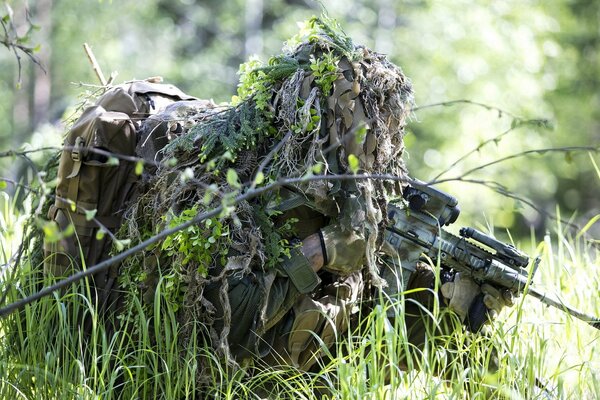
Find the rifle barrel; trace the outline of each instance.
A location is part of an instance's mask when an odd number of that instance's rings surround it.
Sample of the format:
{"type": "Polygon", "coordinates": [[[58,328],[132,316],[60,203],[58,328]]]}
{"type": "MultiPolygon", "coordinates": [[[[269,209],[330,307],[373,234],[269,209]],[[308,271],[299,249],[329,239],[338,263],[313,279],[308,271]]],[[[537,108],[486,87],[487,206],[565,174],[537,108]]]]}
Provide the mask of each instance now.
{"type": "Polygon", "coordinates": [[[552,306],[565,312],[587,323],[596,329],[600,330],[600,319],[589,315],[578,310],[568,305],[559,298],[545,293],[538,290],[532,287],[529,287],[527,294],[531,295],[535,297],[540,300],[544,304],[552,306]]]}

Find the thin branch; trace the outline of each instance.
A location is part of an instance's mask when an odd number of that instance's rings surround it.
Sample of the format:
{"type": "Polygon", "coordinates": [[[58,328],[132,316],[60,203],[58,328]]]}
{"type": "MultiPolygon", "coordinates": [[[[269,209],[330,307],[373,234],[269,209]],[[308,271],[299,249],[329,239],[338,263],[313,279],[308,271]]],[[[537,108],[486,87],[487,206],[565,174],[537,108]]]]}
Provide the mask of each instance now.
{"type": "MultiPolygon", "coordinates": [[[[19,36],[12,20],[11,13],[8,18],[9,27],[8,28],[4,18],[0,18],[0,26],[1,24],[4,32],[4,37],[0,39],[0,44],[2,44],[14,54],[17,61],[18,71],[18,85],[21,85],[22,72],[21,53],[25,54],[32,62],[40,67],[45,74],[47,72],[38,58],[34,54],[37,48],[26,46],[22,43],[26,38],[28,40],[29,32],[23,37],[19,36]]],[[[31,22],[27,16],[28,23],[32,26],[31,22]]]]}
{"type": "MultiPolygon", "coordinates": [[[[145,164],[159,167],[161,163],[153,161],[149,161],[141,157],[131,156],[112,152],[98,148],[92,147],[88,147],[85,151],[110,158],[133,163],[141,162],[145,164]]],[[[20,157],[27,158],[28,153],[29,154],[47,151],[70,151],[74,149],[74,146],[48,146],[46,147],[21,151],[9,150],[4,152],[0,152],[0,158],[13,157],[20,157]]],[[[1,176],[0,180],[3,179],[1,176]]]]}
{"type": "Polygon", "coordinates": [[[92,50],[88,44],[84,42],[83,47],[85,52],[98,79],[103,87],[107,86],[107,81],[102,71],[92,50]]]}
{"type": "Polygon", "coordinates": [[[450,178],[434,181],[427,182],[426,185],[433,185],[448,182],[461,182],[480,185],[485,187],[501,195],[518,201],[528,206],[540,214],[554,220],[562,223],[574,230],[581,230],[580,226],[569,221],[559,218],[555,215],[537,206],[530,200],[524,197],[520,196],[509,190],[503,185],[495,181],[472,179],[465,179],[461,177],[454,178],[450,178]]]}
{"type": "MultiPolygon", "coordinates": [[[[223,205],[198,215],[194,218],[182,224],[172,228],[164,230],[156,235],[121,253],[86,269],[78,272],[68,277],[42,289],[36,293],[14,302],[0,309],[0,317],[6,316],[35,301],[40,299],[79,281],[80,280],[102,271],[145,249],[170,235],[194,225],[198,224],[205,220],[219,215],[225,210],[225,206],[223,205]]],[[[234,206],[241,202],[246,201],[285,185],[292,185],[298,183],[311,181],[330,180],[336,181],[343,180],[362,180],[367,179],[390,180],[404,182],[410,182],[413,180],[390,175],[366,175],[328,175],[310,176],[299,178],[282,179],[260,188],[249,189],[246,193],[236,196],[233,202],[234,206]]]]}
{"type": "Polygon", "coordinates": [[[466,104],[473,105],[484,108],[484,109],[497,112],[499,118],[506,115],[514,119],[521,120],[521,118],[512,113],[500,108],[483,103],[478,102],[466,99],[458,99],[449,101],[434,103],[421,106],[413,107],[410,111],[414,112],[430,108],[439,107],[446,107],[453,106],[459,104],[466,104]]]}
{"type": "Polygon", "coordinates": [[[257,178],[258,174],[262,173],[267,166],[272,160],[280,149],[288,142],[292,135],[292,131],[288,131],[286,134],[277,144],[267,155],[262,161],[258,168],[250,187],[253,189],[256,187],[257,178]]]}
{"type": "Polygon", "coordinates": [[[459,180],[473,173],[484,169],[490,166],[514,159],[528,156],[532,154],[538,154],[558,152],[563,153],[567,153],[577,151],[593,152],[595,153],[600,152],[600,147],[588,146],[566,146],[568,147],[552,148],[548,148],[529,150],[517,153],[507,156],[498,159],[475,167],[461,174],[461,176],[452,178],[439,179],[443,174],[447,172],[450,168],[442,173],[437,175],[434,179],[430,181],[430,184],[442,183],[442,182],[459,180]]]}
{"type": "Polygon", "coordinates": [[[469,157],[473,154],[480,151],[484,147],[488,144],[492,142],[498,142],[501,138],[505,136],[515,129],[511,127],[500,134],[491,139],[485,141],[453,162],[453,163],[433,178],[434,182],[440,178],[451,170],[460,163],[469,157]]]}
{"type": "Polygon", "coordinates": [[[510,127],[503,132],[496,136],[486,140],[473,149],[469,151],[455,161],[448,167],[438,174],[434,179],[435,181],[447,173],[451,170],[457,165],[475,153],[479,152],[484,147],[491,143],[499,143],[503,137],[507,135],[516,129],[523,126],[530,125],[534,125],[540,127],[549,127],[550,125],[549,121],[544,119],[530,119],[526,120],[514,120],[510,127]]]}

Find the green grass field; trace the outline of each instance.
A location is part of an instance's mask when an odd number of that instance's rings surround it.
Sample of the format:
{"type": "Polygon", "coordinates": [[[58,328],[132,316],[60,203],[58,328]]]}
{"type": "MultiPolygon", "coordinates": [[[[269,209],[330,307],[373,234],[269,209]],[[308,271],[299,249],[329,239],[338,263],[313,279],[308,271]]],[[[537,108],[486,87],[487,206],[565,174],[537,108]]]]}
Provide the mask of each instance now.
{"type": "MultiPolygon", "coordinates": [[[[82,284],[62,293],[47,297],[0,321],[0,399],[152,399],[217,398],[221,399],[292,398],[380,399],[423,398],[589,399],[600,398],[600,335],[597,330],[555,309],[546,307],[533,297],[521,296],[514,308],[504,312],[491,327],[488,336],[475,336],[457,332],[449,337],[436,338],[441,346],[427,345],[419,351],[410,353],[403,324],[391,325],[386,318],[386,306],[376,306],[365,318],[359,329],[341,332],[336,356],[322,365],[318,373],[304,373],[289,368],[284,370],[258,365],[241,370],[225,365],[201,345],[201,332],[193,332],[183,348],[178,346],[180,330],[173,312],[164,301],[155,301],[155,308],[150,314],[133,301],[127,321],[115,335],[109,338],[89,301],[89,288],[82,284]],[[80,320],[90,324],[92,333],[88,338],[76,328],[80,320]],[[487,372],[495,353],[499,357],[497,373],[487,372]],[[404,370],[399,366],[404,362],[412,368],[404,370]]],[[[556,224],[554,231],[539,241],[532,238],[529,253],[542,255],[542,263],[533,284],[552,292],[557,292],[572,305],[590,314],[600,315],[600,303],[597,298],[600,281],[598,273],[599,251],[581,234],[567,234],[562,224],[556,224]]],[[[26,251],[19,270],[13,275],[11,255],[17,251],[28,209],[20,214],[6,193],[0,193],[0,262],[2,266],[2,293],[8,292],[6,304],[44,285],[38,266],[29,264],[26,251]]],[[[402,313],[401,303],[394,306],[402,313]]],[[[157,295],[160,300],[160,284],[157,295]]]]}

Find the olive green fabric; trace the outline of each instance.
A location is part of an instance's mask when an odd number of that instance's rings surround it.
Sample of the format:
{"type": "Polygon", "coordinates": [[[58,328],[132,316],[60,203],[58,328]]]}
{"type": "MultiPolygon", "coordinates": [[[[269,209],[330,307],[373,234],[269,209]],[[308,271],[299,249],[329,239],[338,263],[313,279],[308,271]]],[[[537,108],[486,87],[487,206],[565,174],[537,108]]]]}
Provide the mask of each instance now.
{"type": "Polygon", "coordinates": [[[318,276],[314,271],[309,261],[302,253],[300,249],[298,247],[290,249],[290,257],[285,258],[281,265],[281,271],[288,277],[299,292],[303,294],[309,293],[316,289],[317,285],[321,282],[318,276]]]}
{"type": "MultiPolygon", "coordinates": [[[[85,266],[89,267],[109,257],[112,244],[109,233],[97,238],[97,234],[100,230],[114,233],[120,226],[126,202],[135,196],[135,184],[138,178],[135,172],[135,163],[129,159],[135,155],[139,122],[165,105],[181,99],[194,99],[173,86],[140,81],[110,88],[100,97],[95,105],[85,109],[66,136],[58,170],[58,180],[55,193],[56,199],[48,214],[48,218],[55,223],[61,235],[59,239],[51,238],[44,243],[45,258],[44,273],[57,277],[64,277],[85,266]],[[74,227],[74,233],[69,234],[69,226],[74,227]]],[[[92,279],[92,287],[99,291],[97,297],[101,305],[116,301],[117,294],[115,290],[118,271],[118,265],[108,270],[97,274],[92,279]]]]}
{"type": "Polygon", "coordinates": [[[325,270],[346,276],[361,269],[364,264],[364,257],[366,245],[365,239],[361,232],[357,232],[352,229],[348,230],[343,230],[339,224],[331,224],[321,229],[325,248],[327,264],[323,267],[325,270]]]}
{"type": "MultiPolygon", "coordinates": [[[[136,140],[135,129],[127,114],[106,110],[99,105],[87,109],[73,127],[67,136],[59,165],[55,204],[50,209],[48,217],[58,225],[59,231],[65,232],[69,226],[74,226],[74,234],[66,235],[56,242],[45,242],[46,256],[44,266],[45,273],[60,277],[79,269],[84,265],[90,266],[107,257],[112,245],[107,234],[101,239],[96,239],[96,234],[100,229],[114,231],[120,226],[123,207],[126,200],[131,196],[136,178],[133,163],[121,161],[116,165],[105,155],[94,151],[98,150],[116,155],[130,156],[134,154],[136,140]],[[86,213],[94,212],[93,218],[86,217],[86,213]]],[[[94,287],[104,292],[100,297],[106,299],[115,282],[116,268],[94,276],[94,287]]]]}
{"type": "MultiPolygon", "coordinates": [[[[317,361],[325,348],[331,347],[337,338],[337,332],[345,332],[352,311],[356,306],[363,292],[363,280],[361,270],[340,275],[323,270],[317,276],[298,248],[292,248],[291,257],[282,261],[276,271],[254,271],[250,274],[240,276],[234,273],[228,275],[226,287],[217,281],[207,285],[203,293],[205,298],[215,306],[213,327],[216,335],[225,335],[232,355],[238,360],[253,357],[262,358],[271,365],[288,364],[307,370],[317,361]],[[230,316],[222,304],[226,294],[230,310],[230,316]],[[232,328],[227,329],[229,321],[232,328]]],[[[294,225],[297,238],[302,239],[317,232],[324,227],[328,218],[306,205],[300,205],[283,213],[276,221],[282,222],[291,219],[298,220],[294,225]]],[[[215,277],[223,273],[223,269],[213,269],[210,274],[215,277]]]]}

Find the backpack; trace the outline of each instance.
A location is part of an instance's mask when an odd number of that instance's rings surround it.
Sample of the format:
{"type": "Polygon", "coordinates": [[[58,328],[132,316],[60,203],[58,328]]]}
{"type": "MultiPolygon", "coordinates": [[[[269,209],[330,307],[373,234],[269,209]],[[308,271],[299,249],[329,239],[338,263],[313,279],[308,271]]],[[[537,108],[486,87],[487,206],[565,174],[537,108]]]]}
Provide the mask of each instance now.
{"type": "MultiPolygon", "coordinates": [[[[193,99],[174,86],[143,81],[136,81],[111,88],[97,100],[96,104],[86,109],[67,134],[59,163],[55,202],[49,209],[48,218],[55,223],[59,233],[56,238],[50,238],[44,242],[44,275],[61,278],[83,268],[94,265],[108,258],[112,243],[111,236],[120,228],[126,203],[135,196],[135,186],[138,176],[135,172],[135,164],[132,160],[135,155],[138,128],[143,121],[173,102],[193,99]]],[[[118,266],[94,275],[91,281],[99,305],[104,307],[116,286],[118,266]]]]}

